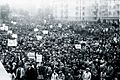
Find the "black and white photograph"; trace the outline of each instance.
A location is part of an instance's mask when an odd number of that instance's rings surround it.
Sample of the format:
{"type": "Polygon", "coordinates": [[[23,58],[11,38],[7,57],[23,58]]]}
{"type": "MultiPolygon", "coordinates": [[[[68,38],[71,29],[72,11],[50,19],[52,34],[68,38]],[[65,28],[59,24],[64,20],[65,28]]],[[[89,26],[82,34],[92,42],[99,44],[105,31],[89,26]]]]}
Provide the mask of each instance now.
{"type": "Polygon", "coordinates": [[[120,80],[120,0],[0,0],[0,80],[120,80]]]}

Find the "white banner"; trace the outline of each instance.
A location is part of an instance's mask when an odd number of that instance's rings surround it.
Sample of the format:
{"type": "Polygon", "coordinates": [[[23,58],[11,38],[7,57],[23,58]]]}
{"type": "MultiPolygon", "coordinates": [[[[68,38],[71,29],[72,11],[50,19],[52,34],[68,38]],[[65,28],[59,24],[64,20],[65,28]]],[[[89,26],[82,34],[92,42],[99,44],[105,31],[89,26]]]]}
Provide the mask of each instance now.
{"type": "Polygon", "coordinates": [[[8,46],[17,46],[17,39],[13,39],[12,41],[12,39],[8,39],[8,46]]]}
{"type": "Polygon", "coordinates": [[[75,44],[75,48],[77,49],[81,49],[81,44],[75,44]]]}
{"type": "Polygon", "coordinates": [[[37,53],[37,60],[35,61],[39,62],[42,62],[42,55],[38,55],[37,53]]]}

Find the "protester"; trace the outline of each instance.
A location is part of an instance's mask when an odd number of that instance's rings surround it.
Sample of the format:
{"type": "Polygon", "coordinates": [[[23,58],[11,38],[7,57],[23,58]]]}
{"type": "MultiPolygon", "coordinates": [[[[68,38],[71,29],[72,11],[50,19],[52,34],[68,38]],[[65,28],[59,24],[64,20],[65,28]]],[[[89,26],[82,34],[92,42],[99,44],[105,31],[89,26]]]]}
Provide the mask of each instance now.
{"type": "Polygon", "coordinates": [[[83,72],[82,79],[85,80],[91,80],[91,73],[89,68],[85,68],[87,69],[83,72]]]}
{"type": "Polygon", "coordinates": [[[25,80],[49,80],[57,78],[57,73],[58,75],[58,80],[64,80],[68,79],[75,80],[82,80],[80,79],[87,80],[99,80],[99,79],[103,80],[107,79],[108,80],[113,79],[117,79],[119,80],[120,66],[120,58],[119,54],[120,50],[119,51],[120,45],[120,37],[119,39],[120,28],[107,23],[105,23],[87,22],[90,24],[85,24],[83,28],[82,26],[82,22],[78,23],[72,22],[67,23],[61,22],[62,26],[58,28],[58,22],[54,22],[50,23],[47,23],[45,27],[45,25],[40,25],[39,23],[39,27],[37,27],[39,31],[35,33],[34,28],[38,25],[37,22],[34,26],[32,25],[27,23],[23,24],[23,23],[15,25],[19,28],[16,31],[14,27],[12,27],[12,30],[14,30],[14,33],[18,34],[18,40],[17,38],[18,43],[16,47],[13,47],[7,46],[7,40],[5,36],[0,32],[2,38],[0,41],[1,54],[0,56],[2,60],[4,66],[7,71],[8,72],[16,76],[16,79],[21,79],[17,72],[19,72],[18,68],[20,67],[19,64],[21,64],[23,69],[25,73],[23,78],[25,78],[25,80]],[[28,55],[29,52],[35,52],[34,54],[38,54],[42,55],[42,65],[41,65],[37,67],[36,55],[35,56],[35,57],[31,59],[28,55]],[[42,37],[39,41],[36,36],[37,35],[43,36],[42,37]],[[44,29],[48,31],[48,33],[43,33],[44,29]],[[55,72],[56,76],[55,78],[55,74],[53,78],[54,70],[55,72]],[[51,28],[49,27],[52,23],[53,26],[51,28]],[[76,48],[76,44],[78,45],[76,48]],[[88,69],[89,66],[89,71],[88,69]],[[85,75],[88,74],[87,76],[85,75]]]}

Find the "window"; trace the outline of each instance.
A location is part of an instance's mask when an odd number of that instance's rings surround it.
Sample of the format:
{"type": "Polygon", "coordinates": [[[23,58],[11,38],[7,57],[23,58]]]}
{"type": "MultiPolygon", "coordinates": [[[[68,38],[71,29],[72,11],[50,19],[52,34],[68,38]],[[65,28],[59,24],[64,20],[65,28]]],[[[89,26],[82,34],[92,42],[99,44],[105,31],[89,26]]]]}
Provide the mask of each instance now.
{"type": "Polygon", "coordinates": [[[86,7],[83,7],[83,11],[85,8],[86,7]]]}
{"type": "Polygon", "coordinates": [[[77,5],[76,10],[79,10],[79,7],[77,5]]]}
{"type": "Polygon", "coordinates": [[[74,13],[77,15],[78,15],[78,12],[74,13]]]}
{"type": "Polygon", "coordinates": [[[83,19],[84,21],[84,16],[83,19]]]}
{"type": "Polygon", "coordinates": [[[112,15],[111,11],[110,13],[109,11],[109,15],[112,15]]]}
{"type": "Polygon", "coordinates": [[[84,11],[82,14],[85,15],[84,11]]]}

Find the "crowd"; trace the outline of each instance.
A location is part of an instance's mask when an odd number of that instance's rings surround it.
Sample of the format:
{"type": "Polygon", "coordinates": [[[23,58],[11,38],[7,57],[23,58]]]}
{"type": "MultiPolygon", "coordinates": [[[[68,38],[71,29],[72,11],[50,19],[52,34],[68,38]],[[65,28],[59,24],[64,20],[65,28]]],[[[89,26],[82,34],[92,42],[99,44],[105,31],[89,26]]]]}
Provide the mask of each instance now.
{"type": "MultiPolygon", "coordinates": [[[[35,33],[34,28],[36,28],[36,24],[16,24],[17,29],[16,30],[14,26],[13,32],[18,34],[18,46],[16,47],[10,47],[6,45],[7,43],[6,39],[2,38],[1,37],[0,43],[1,43],[0,47],[1,51],[1,60],[4,66],[7,71],[11,76],[12,80],[120,80],[120,55],[119,57],[120,51],[120,29],[119,24],[120,23],[116,24],[105,22],[87,22],[83,24],[85,25],[79,25],[79,23],[73,23],[63,23],[61,24],[63,25],[58,27],[57,23],[37,25],[37,28],[40,30],[36,32],[35,33]],[[31,59],[27,56],[28,52],[32,52],[31,51],[36,53],[34,54],[39,54],[43,55],[42,62],[36,62],[36,60],[35,59],[31,59]],[[41,40],[38,41],[35,36],[39,35],[43,36],[41,40]],[[48,34],[43,34],[42,31],[44,30],[48,30],[48,34]],[[78,49],[74,46],[78,44],[82,46],[78,49]]],[[[3,34],[0,35],[3,37],[3,34]]]]}

